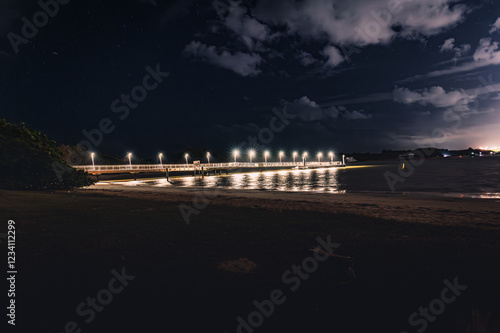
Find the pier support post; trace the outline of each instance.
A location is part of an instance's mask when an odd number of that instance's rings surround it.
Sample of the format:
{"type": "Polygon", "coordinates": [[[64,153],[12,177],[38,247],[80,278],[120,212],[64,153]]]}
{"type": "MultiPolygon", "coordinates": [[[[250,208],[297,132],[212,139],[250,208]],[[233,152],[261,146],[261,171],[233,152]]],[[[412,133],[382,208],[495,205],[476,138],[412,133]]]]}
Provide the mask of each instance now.
{"type": "Polygon", "coordinates": [[[166,169],[166,179],[169,180],[169,171],[170,170],[166,169]]]}

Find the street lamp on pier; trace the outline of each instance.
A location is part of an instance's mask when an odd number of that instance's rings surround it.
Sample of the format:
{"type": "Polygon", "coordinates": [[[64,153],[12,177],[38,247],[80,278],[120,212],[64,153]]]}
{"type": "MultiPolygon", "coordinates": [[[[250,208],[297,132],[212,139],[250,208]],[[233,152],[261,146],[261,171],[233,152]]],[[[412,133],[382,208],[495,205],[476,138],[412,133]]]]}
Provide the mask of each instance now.
{"type": "Polygon", "coordinates": [[[254,151],[253,149],[249,151],[248,154],[250,163],[252,163],[252,158],[255,157],[255,149],[254,151]]]}
{"type": "Polygon", "coordinates": [[[238,155],[239,157],[239,152],[238,150],[234,150],[233,153],[234,161],[236,164],[237,160],[238,155]]]}
{"type": "Polygon", "coordinates": [[[129,160],[129,165],[131,168],[132,164],[131,166],[131,161],[132,153],[129,152],[127,155],[129,160]]]}

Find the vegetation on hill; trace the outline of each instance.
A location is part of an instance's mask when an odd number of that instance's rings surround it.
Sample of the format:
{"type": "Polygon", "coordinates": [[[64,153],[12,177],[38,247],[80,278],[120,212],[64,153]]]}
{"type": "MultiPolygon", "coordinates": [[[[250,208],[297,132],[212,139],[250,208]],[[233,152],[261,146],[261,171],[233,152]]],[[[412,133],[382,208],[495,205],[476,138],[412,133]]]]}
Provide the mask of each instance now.
{"type": "Polygon", "coordinates": [[[56,142],[40,132],[26,127],[24,124],[18,125],[11,124],[4,119],[0,119],[0,188],[4,189],[29,190],[45,190],[66,189],[92,185],[94,182],[85,171],[73,169],[64,159],[61,151],[56,142]]]}

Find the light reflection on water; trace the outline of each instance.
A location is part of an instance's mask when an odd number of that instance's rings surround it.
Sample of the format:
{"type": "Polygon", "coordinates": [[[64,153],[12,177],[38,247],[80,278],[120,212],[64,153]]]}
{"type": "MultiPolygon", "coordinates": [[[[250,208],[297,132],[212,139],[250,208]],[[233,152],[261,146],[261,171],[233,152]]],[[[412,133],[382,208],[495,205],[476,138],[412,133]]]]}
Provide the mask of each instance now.
{"type": "MultiPolygon", "coordinates": [[[[182,187],[203,187],[212,188],[219,187],[223,188],[278,191],[312,191],[339,192],[338,187],[337,176],[338,168],[325,168],[327,169],[274,171],[246,173],[225,175],[220,176],[190,177],[175,178],[170,181],[171,185],[182,187]]],[[[165,181],[155,180],[153,186],[166,186],[165,181]]]]}
{"type": "Polygon", "coordinates": [[[115,184],[134,187],[145,187],[149,186],[158,187],[170,187],[168,186],[185,187],[224,188],[275,191],[313,191],[335,193],[345,193],[345,189],[339,189],[338,174],[339,168],[326,168],[324,169],[296,170],[288,170],[244,173],[203,177],[199,176],[195,177],[177,177],[167,180],[163,178],[142,180],[111,182],[101,182],[96,185],[115,184]]]}

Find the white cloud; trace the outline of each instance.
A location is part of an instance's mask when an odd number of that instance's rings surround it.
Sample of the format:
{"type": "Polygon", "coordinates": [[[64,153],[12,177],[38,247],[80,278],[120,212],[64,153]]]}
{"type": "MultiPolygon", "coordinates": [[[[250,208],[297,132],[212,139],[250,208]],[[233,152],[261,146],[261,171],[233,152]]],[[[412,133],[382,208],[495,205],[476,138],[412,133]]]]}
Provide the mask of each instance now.
{"type": "Polygon", "coordinates": [[[477,96],[473,95],[469,95],[464,91],[454,91],[446,92],[441,86],[435,86],[428,89],[424,89],[422,92],[412,91],[406,88],[396,87],[393,92],[393,97],[394,101],[405,104],[411,104],[418,103],[422,105],[427,105],[429,104],[438,107],[447,107],[454,106],[458,104],[466,104],[474,100],[477,96]]]}
{"type": "Polygon", "coordinates": [[[242,76],[254,76],[260,73],[260,70],[256,67],[262,62],[262,57],[259,55],[254,53],[248,54],[239,51],[233,54],[225,50],[217,50],[215,46],[208,46],[199,42],[192,41],[191,43],[186,46],[183,52],[188,55],[201,58],[208,62],[233,71],[242,76]]]}
{"type": "Polygon", "coordinates": [[[453,59],[456,60],[466,53],[471,50],[471,45],[469,44],[462,44],[461,46],[457,46],[457,47],[454,45],[455,41],[454,37],[449,39],[445,40],[443,44],[441,45],[440,50],[441,53],[446,52],[454,52],[455,54],[453,59]]]}
{"type": "Polygon", "coordinates": [[[446,40],[445,40],[443,44],[440,48],[440,52],[444,52],[451,51],[454,49],[454,44],[455,40],[454,38],[450,38],[446,40]]]}
{"type": "Polygon", "coordinates": [[[339,45],[353,45],[384,44],[388,43],[396,37],[411,38],[434,35],[461,22],[470,9],[462,4],[458,4],[456,0],[423,0],[415,1],[359,0],[355,1],[333,0],[304,0],[302,1],[260,1],[253,13],[260,21],[273,25],[286,27],[287,34],[316,39],[327,37],[332,44],[339,45]]]}
{"type": "Polygon", "coordinates": [[[323,55],[328,58],[325,64],[326,65],[330,67],[335,67],[342,63],[345,59],[337,48],[333,46],[329,45],[324,48],[322,52],[323,55]]]}
{"type": "Polygon", "coordinates": [[[498,19],[491,25],[491,28],[489,32],[490,34],[500,31],[500,18],[496,18],[498,19]]]}
{"type": "Polygon", "coordinates": [[[482,38],[479,43],[479,45],[476,50],[473,56],[475,62],[492,62],[496,64],[500,63],[500,52],[498,52],[499,44],[498,42],[494,42],[489,38],[482,38]]]}

